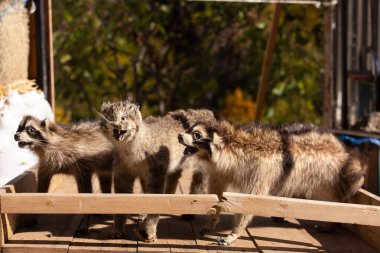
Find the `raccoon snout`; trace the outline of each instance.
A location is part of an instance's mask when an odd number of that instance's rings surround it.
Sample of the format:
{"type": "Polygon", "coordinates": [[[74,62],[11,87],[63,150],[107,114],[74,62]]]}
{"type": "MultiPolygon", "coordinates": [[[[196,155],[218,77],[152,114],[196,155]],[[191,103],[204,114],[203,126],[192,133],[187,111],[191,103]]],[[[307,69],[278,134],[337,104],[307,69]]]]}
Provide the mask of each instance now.
{"type": "Polygon", "coordinates": [[[117,130],[121,130],[121,126],[117,124],[113,124],[113,128],[117,130]]]}
{"type": "Polygon", "coordinates": [[[20,141],[20,137],[18,133],[17,132],[14,136],[14,140],[16,141],[20,141]]]}

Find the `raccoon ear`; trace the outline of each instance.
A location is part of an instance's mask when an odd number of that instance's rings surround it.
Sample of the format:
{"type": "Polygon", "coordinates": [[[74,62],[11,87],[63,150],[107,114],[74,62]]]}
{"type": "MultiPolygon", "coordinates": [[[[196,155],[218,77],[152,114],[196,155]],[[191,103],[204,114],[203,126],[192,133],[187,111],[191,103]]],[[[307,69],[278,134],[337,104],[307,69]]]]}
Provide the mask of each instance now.
{"type": "Polygon", "coordinates": [[[212,143],[213,142],[215,146],[221,147],[224,143],[223,138],[216,132],[214,132],[213,135],[213,139],[212,143]]]}
{"type": "Polygon", "coordinates": [[[41,121],[41,124],[40,124],[42,128],[49,129],[51,131],[56,131],[57,129],[57,128],[55,124],[55,123],[52,122],[47,119],[45,119],[41,121]]]}
{"type": "Polygon", "coordinates": [[[101,108],[102,113],[104,111],[105,111],[111,107],[113,105],[108,101],[103,101],[101,108]]]}

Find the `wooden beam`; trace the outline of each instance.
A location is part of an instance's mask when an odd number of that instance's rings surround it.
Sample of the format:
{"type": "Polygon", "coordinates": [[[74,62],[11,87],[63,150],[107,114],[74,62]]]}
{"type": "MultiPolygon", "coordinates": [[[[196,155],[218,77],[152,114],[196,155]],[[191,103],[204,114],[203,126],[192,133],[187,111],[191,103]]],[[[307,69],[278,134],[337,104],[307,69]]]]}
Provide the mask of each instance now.
{"type": "Polygon", "coordinates": [[[47,194],[35,193],[9,193],[1,195],[1,213],[28,213],[32,214],[36,213],[53,214],[51,213],[72,214],[123,214],[127,213],[166,214],[210,214],[216,211],[212,207],[218,203],[218,199],[216,195],[192,194],[177,195],[169,194],[55,194],[51,193],[47,194]]]}
{"type": "Polygon", "coordinates": [[[273,216],[312,220],[358,224],[365,225],[380,226],[380,206],[364,205],[320,201],[245,194],[227,192],[222,195],[226,199],[218,204],[218,199],[216,195],[194,195],[186,194],[182,195],[162,194],[52,194],[26,193],[7,193],[1,195],[1,213],[60,213],[64,214],[73,213],[94,213],[103,214],[142,213],[173,214],[201,214],[214,213],[214,205],[219,205],[224,212],[252,214],[260,216],[273,216]]]}
{"type": "Polygon", "coordinates": [[[44,6],[45,18],[45,24],[46,28],[45,32],[47,48],[47,54],[46,56],[48,76],[48,87],[49,85],[48,91],[47,98],[52,108],[53,112],[55,111],[55,93],[54,70],[54,64],[53,41],[53,37],[52,4],[52,0],[44,0],[45,2],[44,6]]]}
{"type": "MultiPolygon", "coordinates": [[[[380,251],[380,227],[370,226],[366,226],[355,224],[347,224],[346,227],[352,231],[368,243],[375,248],[380,251]]],[[[363,205],[363,204],[368,205],[375,205],[380,206],[380,197],[369,192],[365,190],[361,189],[358,193],[355,198],[355,203],[363,205]]]]}
{"type": "Polygon", "coordinates": [[[320,221],[346,223],[366,225],[376,226],[380,226],[380,206],[362,205],[342,203],[321,201],[299,199],[275,197],[271,196],[261,196],[248,194],[230,193],[224,193],[223,196],[226,200],[219,204],[224,212],[251,214],[261,216],[270,216],[320,221]]]}
{"type": "Polygon", "coordinates": [[[268,41],[266,47],[263,64],[261,74],[260,83],[257,96],[256,103],[255,117],[255,121],[259,121],[262,117],[264,110],[266,94],[267,93],[269,77],[271,69],[273,58],[274,47],[277,33],[277,29],[279,22],[281,10],[281,4],[275,4],[274,16],[272,22],[268,41]]]}
{"type": "MultiPolygon", "coordinates": [[[[0,193],[3,194],[23,192],[35,192],[37,188],[36,176],[37,166],[31,168],[31,170],[26,171],[21,174],[2,187],[0,190],[0,193]]],[[[12,237],[15,231],[19,225],[31,217],[27,215],[13,214],[1,214],[1,225],[0,232],[2,235],[2,243],[8,241],[10,237],[12,237]]]]}
{"type": "Polygon", "coordinates": [[[312,4],[318,6],[322,5],[320,4],[327,5],[333,5],[334,3],[330,0],[188,0],[191,1],[207,1],[222,2],[226,2],[245,3],[268,3],[266,4],[273,3],[292,4],[312,4]]]}

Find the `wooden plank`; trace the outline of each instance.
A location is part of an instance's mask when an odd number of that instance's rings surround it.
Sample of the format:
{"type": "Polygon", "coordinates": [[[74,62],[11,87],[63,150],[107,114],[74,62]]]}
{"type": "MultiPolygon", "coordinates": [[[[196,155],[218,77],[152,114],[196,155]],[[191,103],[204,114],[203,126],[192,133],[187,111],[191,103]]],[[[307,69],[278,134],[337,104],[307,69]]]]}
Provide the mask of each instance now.
{"type": "Polygon", "coordinates": [[[370,138],[375,138],[380,139],[380,134],[371,133],[363,131],[357,130],[352,130],[334,129],[329,129],[335,134],[340,134],[349,135],[357,137],[370,138]]]}
{"type": "Polygon", "coordinates": [[[55,111],[55,97],[54,74],[54,66],[53,39],[53,35],[52,8],[52,0],[44,0],[45,2],[44,6],[45,18],[45,25],[46,29],[45,30],[46,44],[47,44],[46,48],[47,50],[46,55],[48,83],[48,94],[47,98],[51,106],[53,111],[55,111]]]}
{"type": "MultiPolygon", "coordinates": [[[[136,252],[138,243],[137,237],[133,231],[133,227],[136,227],[138,220],[136,215],[127,219],[125,233],[126,231],[127,239],[108,239],[113,233],[114,223],[112,215],[92,215],[91,224],[88,234],[83,236],[74,236],[73,240],[69,248],[69,252],[79,253],[102,252],[136,252]]],[[[94,192],[101,192],[97,177],[93,177],[93,184],[94,192]]],[[[142,189],[139,180],[136,180],[134,186],[134,193],[141,193],[142,189]]]]}
{"type": "Polygon", "coordinates": [[[111,213],[115,214],[134,213],[181,214],[185,213],[198,214],[208,214],[216,209],[209,208],[218,203],[218,199],[216,195],[192,195],[188,194],[184,195],[160,194],[161,195],[149,194],[56,194],[24,193],[14,194],[10,193],[1,195],[1,213],[63,213],[61,214],[75,213],[88,214],[86,213],[105,214],[111,213]]]}
{"type": "Polygon", "coordinates": [[[260,250],[265,253],[280,252],[318,252],[321,248],[320,243],[308,234],[299,223],[296,219],[287,219],[282,222],[276,222],[267,217],[254,217],[251,225],[247,227],[248,234],[252,237],[260,250]]]}
{"type": "MultiPolygon", "coordinates": [[[[113,215],[93,215],[91,221],[91,225],[89,229],[89,233],[87,235],[79,236],[74,236],[74,237],[69,248],[69,253],[100,252],[110,252],[108,253],[117,252],[136,252],[137,248],[137,238],[130,237],[131,233],[128,233],[128,239],[108,239],[113,232],[113,215]]],[[[128,219],[127,224],[127,231],[131,232],[134,225],[132,220],[128,219]]]]}
{"type": "Polygon", "coordinates": [[[70,244],[73,238],[73,236],[78,227],[82,217],[81,215],[39,215],[37,225],[33,227],[20,227],[5,244],[3,248],[3,253],[20,252],[67,252],[70,244]]]}
{"type": "MultiPolygon", "coordinates": [[[[346,225],[346,227],[352,231],[357,235],[368,243],[373,247],[380,251],[380,227],[370,226],[356,225],[351,225],[346,225]]],[[[361,189],[356,196],[355,201],[355,203],[369,205],[380,205],[380,197],[362,189],[361,189]]]]}
{"type": "MultiPolygon", "coordinates": [[[[24,172],[9,182],[1,188],[1,194],[7,193],[30,192],[35,192],[37,188],[36,175],[36,171],[37,167],[35,166],[29,170],[24,172]]],[[[1,242],[6,242],[12,236],[18,225],[26,221],[32,217],[30,215],[10,214],[1,214],[1,229],[3,237],[1,242]]]]}
{"type": "Polygon", "coordinates": [[[357,236],[352,232],[342,227],[337,227],[333,232],[329,233],[320,233],[315,230],[315,225],[321,225],[320,222],[302,220],[300,223],[313,238],[319,242],[322,247],[321,250],[324,252],[356,252],[375,253],[379,251],[373,248],[363,240],[357,236]]]}
{"type": "Polygon", "coordinates": [[[219,204],[224,212],[235,213],[241,213],[252,214],[260,216],[270,216],[294,218],[300,219],[347,223],[366,225],[380,226],[380,207],[378,206],[352,204],[310,200],[286,198],[267,196],[263,196],[247,194],[231,193],[224,193],[223,196],[226,200],[219,204]]]}

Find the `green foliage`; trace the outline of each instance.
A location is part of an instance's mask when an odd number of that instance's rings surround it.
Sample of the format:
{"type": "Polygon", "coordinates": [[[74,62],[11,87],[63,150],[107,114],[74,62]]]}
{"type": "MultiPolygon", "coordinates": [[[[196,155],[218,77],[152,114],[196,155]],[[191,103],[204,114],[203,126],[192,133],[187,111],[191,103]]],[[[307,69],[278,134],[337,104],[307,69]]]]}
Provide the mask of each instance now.
{"type": "MultiPolygon", "coordinates": [[[[129,0],[121,1],[102,1],[90,0],[84,1],[67,0],[53,2],[53,14],[55,68],[57,105],[63,108],[60,112],[67,112],[65,116],[75,120],[80,118],[97,117],[96,112],[103,100],[133,99],[142,105],[143,114],[161,114],[177,108],[206,107],[218,112],[226,105],[226,97],[240,87],[244,94],[250,94],[254,99],[257,92],[262,63],[271,19],[273,14],[273,6],[265,4],[246,4],[210,2],[129,0]]],[[[321,81],[322,51],[322,12],[312,6],[288,5],[283,10],[272,71],[266,109],[265,120],[276,122],[295,120],[306,120],[319,123],[321,99],[318,95],[321,81]]]]}

